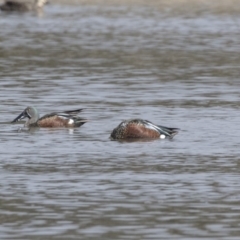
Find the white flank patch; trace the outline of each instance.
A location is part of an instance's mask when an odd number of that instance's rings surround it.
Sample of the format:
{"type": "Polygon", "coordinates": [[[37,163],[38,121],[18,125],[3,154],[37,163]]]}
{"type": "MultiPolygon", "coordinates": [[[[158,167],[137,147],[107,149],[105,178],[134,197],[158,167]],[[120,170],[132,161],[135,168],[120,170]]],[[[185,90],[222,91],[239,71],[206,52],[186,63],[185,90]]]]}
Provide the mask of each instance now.
{"type": "Polygon", "coordinates": [[[160,137],[161,139],[165,139],[167,137],[163,134],[161,134],[160,137]]]}
{"type": "Polygon", "coordinates": [[[74,122],[74,120],[73,119],[69,119],[68,124],[73,124],[74,122]]]}

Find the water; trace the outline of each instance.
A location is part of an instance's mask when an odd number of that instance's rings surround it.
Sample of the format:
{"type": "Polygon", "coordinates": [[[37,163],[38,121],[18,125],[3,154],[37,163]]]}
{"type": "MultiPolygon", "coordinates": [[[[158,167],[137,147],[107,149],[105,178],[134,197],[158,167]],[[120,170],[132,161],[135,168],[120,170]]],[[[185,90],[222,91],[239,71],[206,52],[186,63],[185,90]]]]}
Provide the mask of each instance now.
{"type": "Polygon", "coordinates": [[[202,13],[190,15],[168,13],[148,6],[108,6],[86,5],[80,6],[48,5],[44,15],[26,14],[0,14],[0,99],[1,103],[0,158],[0,239],[195,239],[239,239],[240,232],[239,227],[240,172],[239,151],[239,73],[240,19],[238,15],[202,13]],[[79,129],[39,129],[29,132],[17,132],[23,123],[9,124],[27,106],[36,106],[41,115],[55,111],[85,108],[81,116],[91,120],[79,129]],[[181,128],[181,132],[172,140],[163,140],[128,142],[111,141],[109,137],[112,130],[123,120],[130,118],[143,118],[162,125],[181,128]]]}

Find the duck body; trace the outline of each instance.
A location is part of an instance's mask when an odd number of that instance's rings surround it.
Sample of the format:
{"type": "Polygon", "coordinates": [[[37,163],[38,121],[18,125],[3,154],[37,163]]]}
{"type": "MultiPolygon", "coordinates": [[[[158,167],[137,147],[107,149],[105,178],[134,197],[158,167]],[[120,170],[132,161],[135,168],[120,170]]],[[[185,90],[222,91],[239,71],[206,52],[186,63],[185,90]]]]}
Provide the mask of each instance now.
{"type": "Polygon", "coordinates": [[[163,138],[161,139],[168,138],[172,138],[178,133],[179,129],[177,128],[171,128],[153,124],[153,123],[147,120],[137,119],[133,119],[131,120],[126,120],[120,123],[112,132],[110,137],[113,139],[132,139],[145,138],[150,139],[163,138]]]}

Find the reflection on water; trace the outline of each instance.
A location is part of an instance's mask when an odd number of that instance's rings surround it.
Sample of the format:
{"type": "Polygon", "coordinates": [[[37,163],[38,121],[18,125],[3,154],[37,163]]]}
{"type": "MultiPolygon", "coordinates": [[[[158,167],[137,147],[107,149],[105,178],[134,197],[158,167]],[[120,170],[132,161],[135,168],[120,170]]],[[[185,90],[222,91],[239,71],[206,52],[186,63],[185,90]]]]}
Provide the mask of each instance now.
{"type": "Polygon", "coordinates": [[[0,14],[1,32],[0,76],[1,126],[0,151],[1,155],[0,176],[1,194],[0,239],[160,239],[197,239],[201,238],[216,239],[239,239],[239,145],[238,134],[239,112],[239,30],[240,18],[229,15],[196,14],[189,18],[181,14],[174,16],[146,6],[101,6],[91,5],[73,6],[51,5],[46,7],[45,14],[40,18],[33,14],[15,15],[0,14]],[[36,129],[29,131],[18,131],[23,124],[9,124],[19,112],[27,106],[36,106],[41,114],[77,108],[85,108],[84,117],[91,120],[78,129],[36,129]],[[110,141],[110,133],[123,119],[144,118],[161,125],[179,127],[181,131],[172,141],[164,140],[124,142],[110,141]]]}

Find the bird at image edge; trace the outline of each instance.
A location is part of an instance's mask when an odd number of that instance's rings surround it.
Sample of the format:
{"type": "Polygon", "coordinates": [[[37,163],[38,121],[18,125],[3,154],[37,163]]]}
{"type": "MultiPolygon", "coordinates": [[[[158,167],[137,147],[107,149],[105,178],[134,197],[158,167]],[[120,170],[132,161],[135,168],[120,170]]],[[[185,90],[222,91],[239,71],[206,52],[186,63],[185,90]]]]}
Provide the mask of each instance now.
{"type": "Polygon", "coordinates": [[[35,10],[41,10],[43,7],[48,1],[46,0],[34,0],[33,3],[30,3],[28,0],[27,2],[14,0],[5,0],[5,1],[0,7],[0,8],[2,11],[11,12],[25,12],[35,10]]]}

